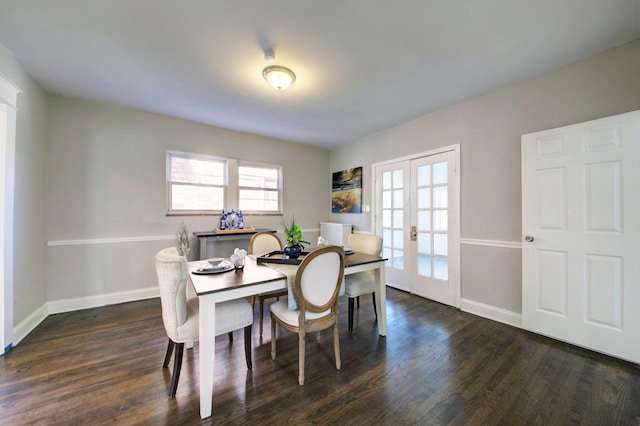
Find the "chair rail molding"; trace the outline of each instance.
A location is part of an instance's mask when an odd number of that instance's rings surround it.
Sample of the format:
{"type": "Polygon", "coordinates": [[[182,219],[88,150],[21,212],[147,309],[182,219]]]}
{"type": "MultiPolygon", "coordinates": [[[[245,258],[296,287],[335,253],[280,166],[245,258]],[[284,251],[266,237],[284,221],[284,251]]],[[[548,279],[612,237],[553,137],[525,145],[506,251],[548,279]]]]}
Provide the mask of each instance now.
{"type": "Polygon", "coordinates": [[[63,240],[53,240],[47,241],[47,247],[62,246],[84,245],[101,244],[128,243],[142,242],[161,241],[175,240],[175,235],[158,235],[156,236],[148,236],[126,237],[103,238],[91,239],[63,240]]]}
{"type": "Polygon", "coordinates": [[[514,249],[522,249],[522,242],[516,242],[496,240],[477,239],[465,238],[461,238],[459,242],[463,245],[472,245],[481,246],[494,247],[514,249]]]}
{"type": "MultiPolygon", "coordinates": [[[[45,244],[49,247],[64,246],[90,245],[97,244],[114,244],[131,243],[144,242],[167,241],[172,241],[176,238],[173,234],[171,235],[137,236],[103,238],[84,239],[62,240],[50,240],[45,244]]],[[[317,233],[321,230],[318,228],[302,229],[303,234],[308,233],[317,233]]],[[[283,235],[283,230],[276,230],[276,234],[283,235]]]]}

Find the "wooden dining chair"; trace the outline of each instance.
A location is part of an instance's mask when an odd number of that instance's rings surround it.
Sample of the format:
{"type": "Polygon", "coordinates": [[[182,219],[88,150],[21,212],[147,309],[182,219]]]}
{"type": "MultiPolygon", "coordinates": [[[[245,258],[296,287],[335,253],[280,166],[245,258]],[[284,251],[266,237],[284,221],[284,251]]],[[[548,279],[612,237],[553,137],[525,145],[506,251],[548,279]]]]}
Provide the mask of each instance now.
{"type": "MultiPolygon", "coordinates": [[[[248,247],[248,254],[252,254],[258,256],[283,249],[282,243],[275,233],[269,232],[258,232],[251,237],[248,247]]],[[[283,290],[277,290],[265,293],[255,295],[252,299],[252,306],[255,306],[255,299],[257,298],[259,302],[259,334],[262,338],[263,330],[264,300],[271,298],[276,298],[278,301],[280,297],[287,296],[288,291],[285,289],[283,290]]]]}
{"type": "MultiPolygon", "coordinates": [[[[350,334],[353,330],[354,314],[354,300],[356,300],[359,308],[359,296],[371,293],[372,297],[373,309],[377,320],[377,313],[375,299],[376,280],[374,271],[364,271],[345,276],[345,294],[348,298],[348,331],[350,334]]],[[[380,255],[382,248],[382,238],[376,235],[362,234],[350,234],[348,237],[348,246],[356,252],[374,255],[380,255]]]]}
{"type": "Polygon", "coordinates": [[[276,355],[276,324],[287,330],[299,334],[299,384],[303,386],[305,378],[305,337],[307,333],[316,332],[333,327],[333,334],[336,369],[340,370],[341,366],[338,327],[338,297],[344,271],[344,252],[342,248],[337,246],[328,246],[311,251],[302,261],[296,273],[293,290],[297,303],[298,310],[290,310],[287,298],[272,304],[270,308],[271,324],[271,356],[275,361],[276,355]]]}
{"type": "MultiPolygon", "coordinates": [[[[181,369],[184,347],[185,343],[191,343],[199,340],[199,302],[197,297],[187,300],[187,286],[190,281],[185,257],[180,255],[174,246],[160,251],[155,255],[155,264],[161,299],[163,323],[168,337],[168,345],[163,364],[163,368],[167,368],[175,347],[175,353],[172,376],[168,396],[173,399],[176,392],[181,369]]],[[[247,368],[252,370],[251,349],[251,332],[253,320],[253,311],[250,304],[243,298],[215,304],[215,332],[216,336],[244,328],[244,343],[247,368]]]]}

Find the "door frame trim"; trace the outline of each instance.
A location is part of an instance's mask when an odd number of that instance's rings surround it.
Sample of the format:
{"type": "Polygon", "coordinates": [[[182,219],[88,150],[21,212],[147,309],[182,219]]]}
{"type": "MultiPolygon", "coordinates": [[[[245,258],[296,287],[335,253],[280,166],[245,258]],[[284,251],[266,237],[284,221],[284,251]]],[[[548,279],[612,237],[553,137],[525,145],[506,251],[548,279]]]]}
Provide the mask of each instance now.
{"type": "Polygon", "coordinates": [[[0,100],[3,110],[0,126],[0,150],[2,154],[0,158],[0,302],[1,307],[0,314],[0,355],[11,349],[13,338],[14,316],[14,255],[13,250],[14,236],[15,160],[17,117],[17,105],[18,95],[23,92],[0,73],[0,100]]]}
{"type": "Polygon", "coordinates": [[[449,281],[454,285],[455,289],[454,300],[452,306],[460,309],[461,303],[461,261],[460,256],[461,234],[460,230],[461,180],[460,154],[461,144],[454,144],[443,147],[417,153],[379,162],[372,163],[371,168],[372,183],[371,188],[372,212],[373,213],[371,227],[374,234],[378,218],[376,200],[376,187],[375,183],[376,169],[378,167],[401,162],[415,160],[421,158],[444,153],[453,152],[455,161],[455,172],[454,182],[450,182],[456,189],[456,195],[453,201],[454,205],[448,210],[454,213],[456,219],[450,229],[449,236],[450,240],[448,250],[454,253],[456,262],[455,267],[452,268],[453,272],[449,277],[449,281]]]}

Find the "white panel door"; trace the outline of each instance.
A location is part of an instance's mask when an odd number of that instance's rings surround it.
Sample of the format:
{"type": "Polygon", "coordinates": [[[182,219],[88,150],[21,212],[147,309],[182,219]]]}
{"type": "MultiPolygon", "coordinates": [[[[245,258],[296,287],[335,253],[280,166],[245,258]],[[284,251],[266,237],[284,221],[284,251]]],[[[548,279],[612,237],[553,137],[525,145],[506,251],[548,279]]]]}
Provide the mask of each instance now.
{"type": "Polygon", "coordinates": [[[640,111],[522,136],[522,153],[523,279],[522,321],[525,329],[635,362],[640,362],[640,233],[640,111]]]}
{"type": "Polygon", "coordinates": [[[383,255],[389,259],[386,265],[386,277],[387,285],[453,306],[459,306],[460,293],[459,274],[459,235],[458,218],[459,182],[456,167],[456,149],[380,165],[375,167],[376,185],[376,233],[383,237],[383,255]]]}

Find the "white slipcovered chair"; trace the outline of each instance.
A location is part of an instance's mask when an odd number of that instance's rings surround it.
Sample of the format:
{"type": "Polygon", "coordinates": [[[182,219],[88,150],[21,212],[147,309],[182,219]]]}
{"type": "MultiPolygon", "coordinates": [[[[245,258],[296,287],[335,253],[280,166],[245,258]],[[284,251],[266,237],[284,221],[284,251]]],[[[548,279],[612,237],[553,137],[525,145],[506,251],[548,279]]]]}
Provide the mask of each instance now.
{"type": "Polygon", "coordinates": [[[337,246],[328,246],[311,251],[303,260],[296,273],[293,289],[297,304],[298,310],[290,310],[287,298],[271,304],[271,356],[275,361],[276,355],[276,324],[292,332],[299,334],[299,384],[304,385],[305,353],[305,337],[307,333],[316,332],[333,327],[334,350],[337,370],[341,368],[338,327],[338,296],[344,273],[344,253],[342,248],[337,246]]]}
{"type": "MultiPolygon", "coordinates": [[[[345,276],[345,294],[348,298],[348,331],[350,334],[353,330],[354,306],[354,300],[357,299],[359,308],[359,296],[371,293],[375,317],[377,318],[377,314],[375,300],[375,271],[365,271],[345,276]]],[[[380,255],[382,248],[382,238],[376,235],[360,234],[350,234],[348,237],[348,246],[356,252],[359,252],[374,255],[380,255]]]]}
{"type": "MultiPolygon", "coordinates": [[[[176,392],[181,369],[184,348],[184,344],[199,341],[199,302],[197,297],[187,300],[187,286],[190,281],[185,257],[180,255],[174,246],[160,251],[155,255],[155,263],[161,299],[163,323],[169,340],[163,368],[167,368],[175,346],[175,353],[172,377],[168,397],[173,398],[176,392]]],[[[252,369],[251,352],[251,330],[253,319],[253,311],[250,304],[244,299],[239,299],[216,304],[215,320],[216,336],[244,328],[245,355],[248,369],[252,369]]]]}
{"type": "MultiPolygon", "coordinates": [[[[275,233],[269,232],[258,232],[251,237],[248,246],[248,254],[252,254],[258,256],[283,249],[282,243],[275,233]]],[[[287,295],[287,289],[282,290],[277,290],[265,293],[255,295],[252,300],[252,305],[255,305],[255,298],[257,297],[259,301],[259,334],[262,338],[263,330],[263,314],[264,300],[270,298],[279,298],[287,295]]]]}

